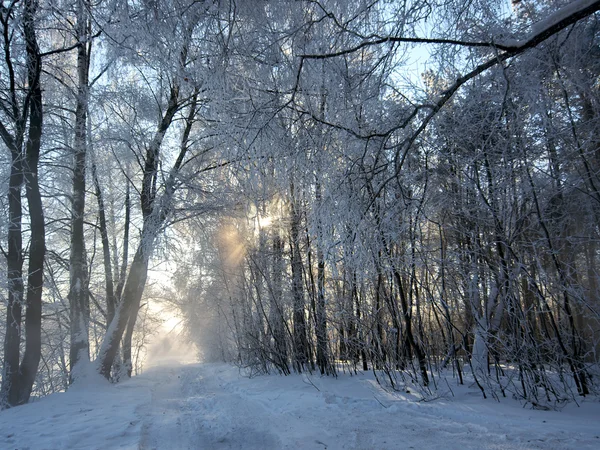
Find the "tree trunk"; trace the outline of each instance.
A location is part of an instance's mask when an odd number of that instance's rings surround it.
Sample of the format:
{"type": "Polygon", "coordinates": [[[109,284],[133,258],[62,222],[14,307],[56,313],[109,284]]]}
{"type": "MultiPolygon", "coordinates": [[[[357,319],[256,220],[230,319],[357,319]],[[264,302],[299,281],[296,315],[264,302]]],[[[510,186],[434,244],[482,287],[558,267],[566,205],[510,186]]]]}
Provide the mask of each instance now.
{"type": "MultiPolygon", "coordinates": [[[[315,319],[315,324],[317,344],[317,364],[322,375],[327,374],[334,374],[334,368],[329,364],[328,351],[327,322],[325,303],[325,264],[323,252],[321,246],[322,239],[323,239],[322,226],[319,218],[317,218],[317,237],[316,241],[317,253],[317,287],[315,319]]],[[[317,181],[315,186],[316,204],[317,209],[321,210],[321,184],[317,181]]]]}
{"type": "Polygon", "coordinates": [[[33,0],[26,0],[23,20],[26,42],[28,77],[28,81],[31,88],[28,140],[26,146],[26,161],[24,173],[27,199],[29,209],[31,234],[29,252],[25,322],[26,340],[24,353],[20,368],[20,379],[18,393],[18,404],[28,403],[31,394],[41,356],[41,331],[43,274],[45,254],[45,225],[40,191],[38,181],[38,167],[40,152],[43,120],[42,93],[40,82],[41,68],[42,64],[34,24],[34,18],[37,8],[37,2],[33,0]]]}
{"type": "Polygon", "coordinates": [[[19,379],[20,348],[22,313],[22,306],[24,289],[22,272],[23,264],[22,233],[21,229],[22,205],[21,191],[23,180],[22,155],[20,149],[11,149],[12,161],[9,183],[8,197],[9,213],[7,268],[8,290],[8,300],[6,322],[6,331],[4,343],[4,363],[2,377],[2,384],[0,392],[0,408],[17,405],[16,387],[19,379]]]}
{"type": "Polygon", "coordinates": [[[423,386],[427,386],[429,382],[427,371],[427,367],[425,355],[422,350],[420,345],[416,341],[413,334],[411,317],[402,280],[400,274],[397,269],[393,266],[393,275],[398,288],[404,321],[406,338],[410,346],[416,355],[421,373],[423,386]]]}
{"type": "Polygon", "coordinates": [[[132,355],[132,340],[136,321],[139,310],[139,303],[138,307],[131,311],[124,335],[122,344],[123,352],[123,364],[126,371],[127,377],[131,377],[133,368],[132,355]]]}
{"type": "Polygon", "coordinates": [[[75,115],[74,160],[72,204],[71,216],[70,287],[68,296],[70,307],[70,334],[71,338],[70,355],[71,381],[75,379],[75,369],[80,361],[85,364],[89,361],[89,330],[90,308],[89,304],[87,256],[85,247],[84,224],[86,176],[87,136],[87,120],[89,69],[89,46],[86,42],[89,36],[90,26],[86,8],[90,5],[84,5],[84,0],[78,0],[77,5],[77,36],[79,44],[77,60],[78,83],[75,115]]]}
{"type": "MultiPolygon", "coordinates": [[[[118,275],[118,282],[115,294],[115,306],[120,302],[125,282],[128,263],[129,241],[129,235],[131,215],[130,185],[128,183],[126,187],[125,210],[125,221],[123,235],[123,253],[120,271],[117,264],[115,266],[115,270],[118,275]]],[[[115,259],[119,259],[118,258],[115,250],[115,259]]],[[[116,251],[116,245],[114,247],[116,251]]]]}
{"type": "Polygon", "coordinates": [[[98,207],[99,223],[101,238],[103,253],[103,259],[105,274],[106,306],[106,323],[110,324],[114,318],[117,302],[114,290],[114,281],[112,271],[110,248],[106,218],[106,214],[104,200],[99,180],[97,174],[97,168],[95,163],[92,159],[92,174],[95,187],[95,192],[97,199],[98,207]]]}
{"type": "MultiPolygon", "coordinates": [[[[117,308],[114,319],[110,324],[103,341],[97,360],[99,373],[109,380],[112,366],[119,349],[119,345],[127,324],[134,312],[137,313],[147,278],[148,262],[148,256],[144,251],[144,245],[142,242],[138,247],[131,266],[127,280],[124,287],[123,298],[117,308]]],[[[147,236],[146,239],[153,239],[153,237],[147,236]]]]}
{"type": "Polygon", "coordinates": [[[282,287],[283,269],[283,241],[279,234],[279,229],[274,229],[273,235],[272,283],[273,287],[270,304],[270,317],[269,321],[273,328],[274,352],[272,357],[284,374],[289,374],[288,358],[286,342],[285,327],[285,321],[283,315],[283,291],[282,287]]]}
{"type": "Polygon", "coordinates": [[[293,324],[294,322],[293,332],[294,367],[297,372],[302,372],[307,366],[309,362],[308,351],[308,343],[306,329],[304,294],[302,279],[302,262],[300,248],[299,236],[300,224],[300,214],[298,210],[297,200],[295,196],[293,181],[290,185],[291,197],[291,217],[290,230],[291,252],[292,287],[293,305],[293,324]]]}

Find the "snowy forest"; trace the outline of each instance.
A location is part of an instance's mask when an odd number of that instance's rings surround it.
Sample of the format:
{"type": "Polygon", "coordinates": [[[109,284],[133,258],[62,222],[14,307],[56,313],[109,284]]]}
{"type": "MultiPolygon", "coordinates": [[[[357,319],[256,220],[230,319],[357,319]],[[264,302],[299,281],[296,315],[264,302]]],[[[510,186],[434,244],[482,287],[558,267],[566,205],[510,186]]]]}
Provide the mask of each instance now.
{"type": "Polygon", "coordinates": [[[339,373],[368,371],[393,387],[409,381],[431,397],[445,378],[472,383],[483,398],[515,397],[525,404],[546,407],[599,394],[600,381],[600,0],[533,0],[2,0],[0,8],[0,252],[1,410],[67,389],[94,371],[115,384],[143,371],[148,341],[166,316],[175,317],[182,323],[182,337],[196,343],[202,360],[230,362],[257,374],[317,374],[335,378],[339,373]]]}

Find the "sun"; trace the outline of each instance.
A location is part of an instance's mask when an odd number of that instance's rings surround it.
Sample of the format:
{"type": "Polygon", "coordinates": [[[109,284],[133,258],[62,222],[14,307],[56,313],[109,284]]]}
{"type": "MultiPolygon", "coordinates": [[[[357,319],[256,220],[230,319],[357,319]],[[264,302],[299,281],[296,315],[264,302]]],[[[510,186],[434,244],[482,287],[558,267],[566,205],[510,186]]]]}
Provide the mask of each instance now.
{"type": "Polygon", "coordinates": [[[257,219],[256,217],[258,227],[259,229],[263,229],[268,228],[272,225],[274,221],[273,217],[268,215],[266,216],[257,215],[257,219]]]}

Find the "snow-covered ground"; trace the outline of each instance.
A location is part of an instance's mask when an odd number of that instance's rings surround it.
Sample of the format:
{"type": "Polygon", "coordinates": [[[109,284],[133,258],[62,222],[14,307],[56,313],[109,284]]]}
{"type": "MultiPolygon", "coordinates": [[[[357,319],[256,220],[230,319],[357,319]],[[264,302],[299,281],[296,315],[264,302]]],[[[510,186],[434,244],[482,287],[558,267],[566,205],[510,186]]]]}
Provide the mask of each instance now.
{"type": "Polygon", "coordinates": [[[452,388],[457,396],[428,402],[415,402],[410,394],[387,392],[374,381],[372,374],[342,375],[336,379],[317,376],[264,376],[249,378],[242,376],[236,368],[220,364],[168,365],[152,368],[144,374],[117,385],[87,383],[61,394],[56,394],[29,405],[0,412],[0,449],[66,449],[411,449],[600,449],[600,402],[596,399],[585,400],[580,407],[569,405],[560,412],[532,410],[506,398],[500,404],[491,399],[483,400],[474,388],[452,388]]]}

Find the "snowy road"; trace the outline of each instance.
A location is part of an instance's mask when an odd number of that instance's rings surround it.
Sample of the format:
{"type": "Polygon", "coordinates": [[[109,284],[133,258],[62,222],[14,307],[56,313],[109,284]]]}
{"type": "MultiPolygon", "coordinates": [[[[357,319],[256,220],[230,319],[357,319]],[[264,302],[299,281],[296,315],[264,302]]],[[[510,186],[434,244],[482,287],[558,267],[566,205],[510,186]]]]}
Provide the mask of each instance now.
{"type": "Polygon", "coordinates": [[[372,374],[342,375],[337,379],[315,376],[263,376],[250,379],[240,375],[236,368],[221,364],[170,365],[151,369],[143,375],[116,385],[97,380],[74,388],[66,393],[52,395],[32,404],[0,412],[0,450],[109,450],[262,449],[502,449],[600,449],[600,402],[596,399],[586,400],[580,409],[571,404],[561,412],[529,410],[508,398],[499,403],[492,400],[483,400],[474,388],[451,386],[457,396],[425,403],[410,401],[407,394],[384,391],[373,379],[372,374]]]}
{"type": "Polygon", "coordinates": [[[270,414],[261,404],[244,399],[239,395],[223,387],[216,378],[220,374],[197,367],[178,369],[166,369],[167,373],[160,373],[156,385],[152,391],[152,400],[142,430],[140,448],[145,450],[162,449],[218,449],[233,448],[256,449],[280,448],[282,444],[277,437],[276,433],[270,430],[270,414]]]}
{"type": "Polygon", "coordinates": [[[294,376],[286,377],[272,376],[249,379],[240,377],[236,369],[222,365],[198,365],[158,370],[151,376],[157,381],[152,390],[152,399],[144,420],[140,448],[144,450],[167,449],[460,449],[600,449],[600,418],[593,413],[599,411],[598,404],[569,409],[561,413],[528,410],[511,401],[500,403],[469,395],[460,401],[438,401],[427,403],[415,403],[381,389],[369,375],[350,376],[344,374],[338,379],[294,376]]]}

